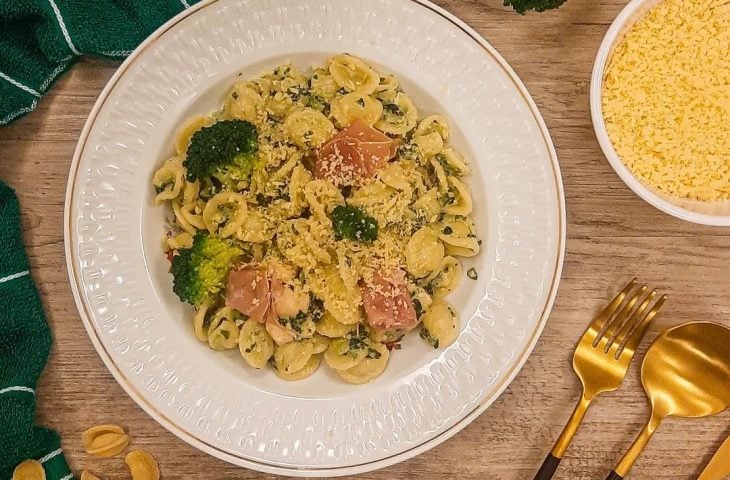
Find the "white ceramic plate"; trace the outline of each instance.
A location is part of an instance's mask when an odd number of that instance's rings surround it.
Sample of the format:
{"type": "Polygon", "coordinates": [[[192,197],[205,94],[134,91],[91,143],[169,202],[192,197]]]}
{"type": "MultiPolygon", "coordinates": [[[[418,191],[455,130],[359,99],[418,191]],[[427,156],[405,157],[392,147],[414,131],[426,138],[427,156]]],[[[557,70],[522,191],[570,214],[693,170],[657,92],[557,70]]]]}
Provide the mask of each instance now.
{"type": "Polygon", "coordinates": [[[413,457],[452,436],[487,408],[510,383],[533,348],[549,314],[560,277],[565,241],[564,197],[557,159],[543,120],[521,82],[495,50],[464,23],[425,0],[216,0],[195,6],[166,24],[132,54],[104,89],[81,135],[71,170],[66,201],[65,224],[66,251],[70,279],[82,319],[97,350],[119,383],[148,413],[176,435],[200,449],[229,462],[262,471],[302,476],[333,476],[373,470],[413,457]],[[349,386],[324,368],[307,381],[291,384],[246,367],[236,352],[227,355],[211,351],[193,337],[189,310],[172,294],[167,262],[161,252],[163,210],[154,206],[150,180],[156,166],[170,153],[174,131],[187,116],[212,110],[239,75],[250,76],[288,59],[305,68],[338,52],[351,52],[398,76],[423,113],[445,113],[454,129],[456,147],[470,158],[476,171],[469,179],[475,198],[475,216],[484,251],[466,267],[473,266],[481,273],[477,282],[467,279],[452,298],[461,313],[463,329],[458,341],[446,350],[431,350],[413,334],[392,357],[386,373],[369,386],[349,386]]]}

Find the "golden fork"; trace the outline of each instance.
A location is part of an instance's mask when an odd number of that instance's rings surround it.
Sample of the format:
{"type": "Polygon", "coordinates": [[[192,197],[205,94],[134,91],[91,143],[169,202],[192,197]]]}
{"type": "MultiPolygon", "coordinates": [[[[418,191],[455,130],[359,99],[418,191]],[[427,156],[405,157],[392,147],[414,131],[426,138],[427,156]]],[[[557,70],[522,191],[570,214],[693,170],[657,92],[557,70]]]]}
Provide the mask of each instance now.
{"type": "Polygon", "coordinates": [[[573,413],[561,434],[533,480],[547,480],[552,478],[572,439],[592,402],[599,394],[617,390],[621,385],[636,350],[648,327],[668,297],[664,294],[650,309],[649,306],[657,295],[657,291],[653,290],[647,295],[648,285],[637,288],[637,278],[630,282],[592,322],[578,344],[573,359],[573,367],[583,386],[583,393],[573,413]]]}

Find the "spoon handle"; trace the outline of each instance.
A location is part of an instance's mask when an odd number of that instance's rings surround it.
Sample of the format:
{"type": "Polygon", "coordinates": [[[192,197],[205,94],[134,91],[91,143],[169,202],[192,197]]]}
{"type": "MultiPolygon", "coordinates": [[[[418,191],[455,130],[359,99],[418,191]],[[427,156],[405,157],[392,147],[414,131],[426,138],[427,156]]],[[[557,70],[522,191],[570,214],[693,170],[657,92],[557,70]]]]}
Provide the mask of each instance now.
{"type": "Polygon", "coordinates": [[[605,480],[621,480],[627,476],[636,461],[657,429],[662,419],[658,417],[654,412],[637,437],[629,449],[614,469],[605,480]]]}

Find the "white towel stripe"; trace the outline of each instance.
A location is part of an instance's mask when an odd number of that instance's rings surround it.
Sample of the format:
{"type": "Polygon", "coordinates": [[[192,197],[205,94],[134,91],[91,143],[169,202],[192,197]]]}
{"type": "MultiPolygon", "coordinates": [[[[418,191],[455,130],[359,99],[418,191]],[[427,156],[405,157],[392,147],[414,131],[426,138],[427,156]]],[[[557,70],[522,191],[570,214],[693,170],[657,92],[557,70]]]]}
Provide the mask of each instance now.
{"type": "Polygon", "coordinates": [[[17,391],[22,392],[26,392],[35,395],[35,393],[34,389],[28,387],[22,386],[11,386],[13,387],[9,387],[2,389],[0,389],[0,394],[17,391]]]}
{"type": "Polygon", "coordinates": [[[73,478],[73,474],[69,474],[58,480],[72,480],[73,478]]]}
{"type": "Polygon", "coordinates": [[[61,13],[54,0],[48,0],[54,12],[67,44],[71,50],[75,55],[81,55],[73,43],[70,36],[61,13]]]}
{"type": "Polygon", "coordinates": [[[99,52],[99,53],[103,55],[114,57],[120,56],[125,57],[130,55],[133,51],[134,50],[115,50],[117,51],[99,52]]]}
{"type": "Polygon", "coordinates": [[[53,458],[54,458],[62,453],[62,449],[58,449],[46,455],[38,460],[41,464],[45,463],[53,458]]]}
{"type": "Polygon", "coordinates": [[[5,74],[2,72],[0,72],[0,77],[18,88],[36,97],[40,98],[40,93],[34,89],[26,85],[21,83],[5,74]]]}
{"type": "Polygon", "coordinates": [[[186,0],[180,0],[180,1],[184,6],[186,8],[190,8],[190,6],[186,0]]]}
{"type": "Polygon", "coordinates": [[[73,57],[69,57],[62,60],[60,64],[54,69],[46,80],[42,83],[40,87],[41,91],[45,91],[53,80],[67,67],[69,62],[73,57]]]}
{"type": "Polygon", "coordinates": [[[0,125],[8,124],[10,122],[21,115],[32,111],[36,108],[38,101],[37,99],[34,99],[30,107],[24,107],[16,111],[11,113],[7,116],[0,120],[0,125]]]}
{"type": "Polygon", "coordinates": [[[27,270],[22,272],[17,273],[4,277],[0,278],[0,284],[11,281],[24,276],[29,275],[29,271],[27,270]]]}

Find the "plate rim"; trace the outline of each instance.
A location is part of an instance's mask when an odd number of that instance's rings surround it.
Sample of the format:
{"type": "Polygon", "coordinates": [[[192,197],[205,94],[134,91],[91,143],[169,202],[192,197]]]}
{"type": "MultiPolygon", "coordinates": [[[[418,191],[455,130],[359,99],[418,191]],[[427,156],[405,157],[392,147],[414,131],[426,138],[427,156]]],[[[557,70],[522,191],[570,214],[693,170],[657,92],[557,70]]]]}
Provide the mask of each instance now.
{"type": "Polygon", "coordinates": [[[204,453],[237,466],[243,467],[266,473],[304,477],[333,477],[365,473],[387,467],[415,457],[447,440],[462,430],[480,415],[500,397],[522,369],[535,347],[545,328],[556,298],[564,265],[567,231],[567,219],[565,195],[561,170],[556,150],[546,124],[534,100],[518,75],[501,55],[484,37],[458,17],[429,0],[403,0],[423,7],[444,18],[465,33],[499,64],[530,109],[549,155],[558,201],[557,215],[558,231],[556,263],[550,288],[537,327],[531,332],[529,341],[496,389],[490,394],[482,398],[477,406],[446,430],[416,446],[395,454],[365,463],[335,467],[293,467],[261,461],[231,454],[192,435],[156,409],[126,378],[101,341],[82,297],[71,239],[71,213],[76,180],[82,155],[92,128],[107,99],[122,77],[144,51],[175,26],[187,17],[221,0],[204,0],[182,11],[163,24],[142,42],[117,69],[104,87],[89,114],[79,137],[70,166],[64,202],[64,248],[68,277],[77,310],[94,348],[115,380],[143,411],[175,436],[204,453]]]}

